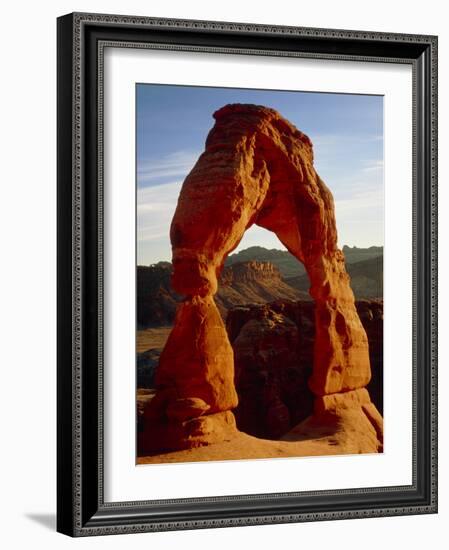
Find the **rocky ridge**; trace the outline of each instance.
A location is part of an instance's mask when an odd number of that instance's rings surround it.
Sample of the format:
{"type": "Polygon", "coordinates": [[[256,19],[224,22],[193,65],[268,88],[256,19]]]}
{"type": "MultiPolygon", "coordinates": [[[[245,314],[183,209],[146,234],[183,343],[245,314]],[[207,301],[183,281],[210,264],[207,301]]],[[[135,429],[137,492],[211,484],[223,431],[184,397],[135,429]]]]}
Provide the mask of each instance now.
{"type": "MultiPolygon", "coordinates": [[[[229,257],[234,259],[230,262],[226,262],[218,280],[218,289],[215,300],[221,314],[226,318],[227,310],[236,306],[252,303],[265,303],[279,299],[298,300],[311,300],[309,293],[310,281],[302,265],[290,253],[279,250],[268,250],[262,247],[251,247],[229,257]],[[300,275],[290,276],[294,272],[292,264],[297,266],[296,273],[300,270],[300,275]],[[258,260],[257,257],[270,259],[258,260]]],[[[137,266],[137,313],[139,328],[173,325],[177,305],[183,297],[174,291],[171,284],[172,266],[171,262],[160,262],[149,266],[137,266]]],[[[383,260],[380,247],[373,247],[366,249],[353,249],[344,246],[346,266],[351,279],[351,286],[357,299],[383,298],[383,260]]]]}
{"type": "MultiPolygon", "coordinates": [[[[296,289],[285,282],[282,278],[279,270],[272,262],[262,262],[253,260],[233,264],[224,268],[219,278],[218,291],[214,298],[221,315],[226,318],[227,310],[238,305],[250,303],[264,303],[279,299],[287,299],[292,300],[303,299],[310,300],[309,292],[296,289]]],[[[168,262],[162,262],[151,266],[137,266],[137,311],[138,327],[142,327],[171,325],[174,320],[177,306],[183,297],[174,291],[171,284],[171,278],[173,271],[172,264],[168,262]]]]}

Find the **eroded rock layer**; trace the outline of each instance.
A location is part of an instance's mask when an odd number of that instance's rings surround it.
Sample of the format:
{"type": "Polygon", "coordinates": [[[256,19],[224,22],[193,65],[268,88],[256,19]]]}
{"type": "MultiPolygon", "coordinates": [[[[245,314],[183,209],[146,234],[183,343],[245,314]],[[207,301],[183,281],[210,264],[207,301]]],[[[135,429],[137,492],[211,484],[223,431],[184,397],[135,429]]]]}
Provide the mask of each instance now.
{"type": "MultiPolygon", "coordinates": [[[[234,411],[239,429],[253,436],[276,440],[314,412],[314,397],[308,385],[313,367],[313,350],[315,337],[314,302],[278,300],[267,304],[251,304],[234,308],[228,312],[226,327],[234,352],[235,383],[239,400],[238,406],[234,411]]],[[[382,356],[383,342],[383,304],[381,300],[356,300],[357,310],[368,337],[372,378],[368,386],[371,399],[380,412],[383,408],[383,360],[382,356]]]]}
{"type": "Polygon", "coordinates": [[[216,439],[213,425],[216,417],[218,434],[223,426],[223,413],[226,413],[226,430],[232,426],[229,416],[237,403],[233,380],[233,357],[226,331],[211,297],[217,292],[217,280],[227,255],[237,247],[246,229],[255,224],[274,232],[290,252],[305,265],[311,284],[310,293],[315,302],[315,339],[313,372],[309,382],[312,392],[318,397],[362,388],[371,380],[367,337],[357,313],[342,253],[338,248],[333,198],[331,193],[314,169],[312,144],[308,137],[272,109],[254,105],[231,104],[214,113],[215,123],[207,138],[205,150],[183,183],[170,231],[173,256],[172,287],[185,298],[175,318],[175,325],[160,360],[156,379],[157,393],[148,409],[148,417],[153,421],[146,438],[150,447],[158,444],[156,433],[150,434],[159,425],[165,426],[165,432],[172,434],[164,444],[164,448],[186,448],[190,445],[207,444],[216,439]],[[173,400],[201,398],[208,407],[197,418],[208,418],[206,430],[199,420],[193,431],[188,428],[195,419],[183,421],[170,419],[167,414],[173,400]]]}

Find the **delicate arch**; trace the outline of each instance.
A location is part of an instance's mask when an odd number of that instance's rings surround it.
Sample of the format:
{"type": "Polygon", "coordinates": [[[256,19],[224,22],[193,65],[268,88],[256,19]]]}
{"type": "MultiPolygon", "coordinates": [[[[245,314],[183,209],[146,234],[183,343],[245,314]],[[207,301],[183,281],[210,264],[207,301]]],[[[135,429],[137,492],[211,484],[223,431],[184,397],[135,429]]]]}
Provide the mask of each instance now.
{"type": "Polygon", "coordinates": [[[314,169],[312,144],[308,137],[272,109],[254,105],[230,104],[214,113],[215,123],[207,138],[205,150],[183,183],[170,231],[173,255],[173,288],[187,298],[179,307],[174,327],[162,353],[156,377],[157,394],[145,416],[156,426],[161,426],[157,436],[165,448],[181,448],[221,439],[226,431],[235,427],[231,410],[238,404],[233,378],[233,353],[222,321],[213,299],[217,289],[217,279],[228,254],[236,248],[248,228],[254,223],[274,232],[290,252],[304,264],[311,282],[310,292],[315,301],[316,331],[313,374],[308,384],[316,397],[363,388],[371,380],[367,337],[357,313],[342,253],[338,248],[333,196],[314,169]]]}

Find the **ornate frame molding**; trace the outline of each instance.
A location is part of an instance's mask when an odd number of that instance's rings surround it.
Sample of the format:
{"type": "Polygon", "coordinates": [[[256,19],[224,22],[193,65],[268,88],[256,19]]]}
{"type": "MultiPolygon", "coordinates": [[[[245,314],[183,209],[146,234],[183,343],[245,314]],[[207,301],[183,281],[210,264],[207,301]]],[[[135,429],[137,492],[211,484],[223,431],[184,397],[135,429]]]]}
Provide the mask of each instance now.
{"type": "Polygon", "coordinates": [[[429,513],[437,512],[437,38],[433,36],[293,27],[78,13],[58,18],[58,435],[58,531],[76,536],[279,523],[429,513]],[[214,498],[107,503],[103,500],[102,459],[103,393],[103,343],[102,339],[103,307],[103,167],[103,47],[112,46],[126,48],[149,48],[234,54],[288,56],[411,64],[413,68],[413,276],[413,395],[413,484],[409,486],[298,493],[247,495],[214,498]],[[286,502],[285,510],[297,507],[295,512],[267,513],[267,504],[286,502]],[[84,420],[87,411],[94,412],[98,418],[94,429],[88,429],[84,420]],[[190,37],[196,44],[177,44],[177,32],[190,37]],[[96,121],[87,120],[85,112],[95,101],[96,121]],[[85,313],[88,300],[95,300],[95,318],[85,313]],[[323,509],[322,500],[335,503],[336,509],[330,512],[323,509]],[[221,504],[221,511],[210,517],[206,509],[221,504]],[[86,233],[96,238],[94,248],[86,246],[86,233]],[[173,508],[169,514],[151,510],[162,506],[173,508]],[[92,323],[96,323],[95,338],[89,336],[92,323]],[[339,53],[326,51],[332,41],[339,53]],[[137,29],[140,35],[134,40],[129,39],[137,29]],[[86,363],[96,366],[87,373],[86,363]],[[142,33],[148,34],[148,39],[142,42],[142,33]],[[287,40],[285,49],[279,37],[287,40]],[[68,124],[73,129],[67,137],[68,124]],[[151,32],[157,32],[156,42],[151,32]]]}

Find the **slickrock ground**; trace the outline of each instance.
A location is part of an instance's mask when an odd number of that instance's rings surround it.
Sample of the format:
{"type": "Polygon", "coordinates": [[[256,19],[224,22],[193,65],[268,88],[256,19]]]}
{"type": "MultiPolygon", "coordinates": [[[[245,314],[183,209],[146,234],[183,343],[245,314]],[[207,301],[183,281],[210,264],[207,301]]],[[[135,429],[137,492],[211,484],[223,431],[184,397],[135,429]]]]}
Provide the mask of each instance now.
{"type": "Polygon", "coordinates": [[[305,424],[299,432],[293,431],[289,436],[289,441],[276,441],[257,438],[238,431],[227,440],[206,446],[171,452],[154,454],[137,458],[137,464],[165,463],[231,460],[298,457],[371,453],[377,453],[382,451],[377,439],[377,434],[371,423],[358,414],[347,411],[338,417],[326,420],[326,427],[319,423],[315,425],[311,422],[305,424]]]}
{"type": "Polygon", "coordinates": [[[242,432],[230,432],[225,439],[209,445],[178,451],[154,454],[137,458],[137,463],[141,464],[242,459],[316,456],[373,453],[383,452],[383,419],[370,400],[367,390],[361,389],[348,392],[325,396],[315,401],[314,413],[277,441],[263,439],[254,437],[242,432]]]}

